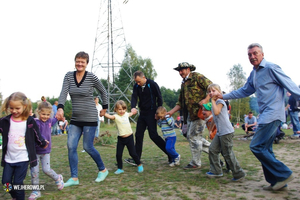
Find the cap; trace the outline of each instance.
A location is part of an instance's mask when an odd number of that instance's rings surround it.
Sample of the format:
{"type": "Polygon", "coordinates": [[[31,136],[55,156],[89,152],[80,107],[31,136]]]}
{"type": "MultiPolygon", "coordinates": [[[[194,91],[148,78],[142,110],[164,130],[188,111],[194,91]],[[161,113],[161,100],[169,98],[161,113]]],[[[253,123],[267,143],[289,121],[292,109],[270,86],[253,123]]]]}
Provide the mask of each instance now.
{"type": "Polygon", "coordinates": [[[210,103],[206,103],[208,104],[203,104],[204,108],[208,111],[211,111],[212,104],[210,103]]]}
{"type": "Polygon", "coordinates": [[[190,68],[190,71],[193,71],[197,68],[192,64],[187,63],[189,62],[181,62],[183,63],[179,63],[178,65],[179,66],[173,69],[178,71],[182,70],[180,69],[190,68]]]}

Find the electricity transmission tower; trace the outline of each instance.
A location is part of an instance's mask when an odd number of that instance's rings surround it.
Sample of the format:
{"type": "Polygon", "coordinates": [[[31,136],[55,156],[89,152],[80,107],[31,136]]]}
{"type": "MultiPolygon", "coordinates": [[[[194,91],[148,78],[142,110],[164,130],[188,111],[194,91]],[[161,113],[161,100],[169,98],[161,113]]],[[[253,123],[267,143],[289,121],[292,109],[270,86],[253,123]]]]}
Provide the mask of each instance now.
{"type": "Polygon", "coordinates": [[[125,55],[127,46],[122,22],[120,9],[118,0],[100,0],[100,7],[99,11],[96,35],[95,39],[92,63],[91,71],[95,74],[102,79],[106,79],[108,84],[107,89],[109,102],[108,103],[108,110],[112,112],[112,105],[118,100],[122,98],[126,102],[130,102],[129,95],[125,95],[127,91],[132,89],[132,68],[129,62],[129,56],[125,55]],[[122,91],[115,81],[115,76],[120,70],[124,70],[125,74],[127,74],[130,82],[126,88],[122,91]],[[127,63],[128,68],[123,67],[123,63],[127,63]]]}

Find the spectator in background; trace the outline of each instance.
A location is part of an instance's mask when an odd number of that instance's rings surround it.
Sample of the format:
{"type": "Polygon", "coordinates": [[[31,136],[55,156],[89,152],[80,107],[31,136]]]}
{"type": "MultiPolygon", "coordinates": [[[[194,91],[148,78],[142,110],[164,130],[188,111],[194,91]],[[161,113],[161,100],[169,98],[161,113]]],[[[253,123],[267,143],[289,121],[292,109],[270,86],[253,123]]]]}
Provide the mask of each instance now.
{"type": "Polygon", "coordinates": [[[67,134],[68,128],[68,122],[65,118],[64,116],[62,121],[61,119],[58,123],[59,127],[58,131],[58,135],[67,134]]]}
{"type": "Polygon", "coordinates": [[[242,125],[243,130],[248,134],[249,131],[251,131],[255,132],[257,123],[257,120],[255,116],[253,116],[253,112],[250,111],[248,114],[249,115],[245,117],[245,124],[242,125]]]}
{"type": "MultiPolygon", "coordinates": [[[[53,105],[52,104],[53,115],[55,118],[57,111],[58,101],[55,101],[53,105]]],[[[56,122],[56,124],[52,126],[52,130],[51,134],[53,135],[57,135],[58,134],[57,131],[58,122],[56,122]]]]}
{"type": "Polygon", "coordinates": [[[287,91],[286,93],[289,98],[288,101],[288,105],[286,107],[290,116],[291,123],[292,123],[294,135],[293,133],[292,137],[295,138],[299,138],[300,134],[300,128],[299,119],[298,117],[299,111],[296,105],[296,99],[287,91]]]}
{"type": "Polygon", "coordinates": [[[181,120],[180,116],[178,116],[175,121],[174,128],[179,129],[181,129],[181,120]]]}
{"type": "Polygon", "coordinates": [[[100,127],[101,122],[104,122],[104,116],[100,116],[100,112],[102,109],[101,103],[100,105],[99,103],[99,99],[98,97],[94,97],[94,99],[98,113],[98,122],[97,120],[98,125],[96,129],[95,135],[95,139],[99,137],[100,127]]]}

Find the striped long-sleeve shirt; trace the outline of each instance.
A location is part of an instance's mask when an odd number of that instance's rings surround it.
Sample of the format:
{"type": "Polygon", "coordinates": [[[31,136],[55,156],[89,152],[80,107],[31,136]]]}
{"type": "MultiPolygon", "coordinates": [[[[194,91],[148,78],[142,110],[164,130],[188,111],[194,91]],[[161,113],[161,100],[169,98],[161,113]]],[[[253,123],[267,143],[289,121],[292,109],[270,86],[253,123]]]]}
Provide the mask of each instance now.
{"type": "Polygon", "coordinates": [[[167,117],[166,119],[162,120],[158,120],[158,126],[161,127],[161,130],[163,134],[163,138],[171,137],[175,137],[176,135],[176,133],[174,129],[174,122],[175,124],[173,117],[167,117]]]}
{"type": "Polygon", "coordinates": [[[80,83],[77,83],[76,76],[76,71],[72,72],[69,72],[65,75],[62,88],[58,102],[59,103],[58,108],[63,108],[68,95],[69,93],[71,98],[72,104],[72,116],[70,124],[73,124],[79,126],[97,126],[97,121],[99,113],[98,113],[93,97],[94,87],[100,92],[103,103],[102,101],[103,110],[108,108],[108,96],[106,90],[103,85],[100,81],[97,76],[90,72],[86,71],[80,83]]]}

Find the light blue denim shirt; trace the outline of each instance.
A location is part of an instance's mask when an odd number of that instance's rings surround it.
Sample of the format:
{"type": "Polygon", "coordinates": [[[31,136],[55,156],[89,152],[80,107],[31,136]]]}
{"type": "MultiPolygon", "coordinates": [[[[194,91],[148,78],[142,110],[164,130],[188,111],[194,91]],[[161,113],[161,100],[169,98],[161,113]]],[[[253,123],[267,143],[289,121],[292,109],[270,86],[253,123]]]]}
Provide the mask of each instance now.
{"type": "Polygon", "coordinates": [[[258,124],[267,124],[276,120],[285,121],[285,117],[284,96],[285,98],[284,88],[288,90],[295,98],[300,99],[300,90],[297,86],[282,70],[278,65],[274,64],[263,59],[258,68],[253,67],[253,69],[244,86],[239,89],[223,95],[223,99],[235,99],[247,97],[256,92],[257,99],[259,107],[259,113],[258,124]]]}

